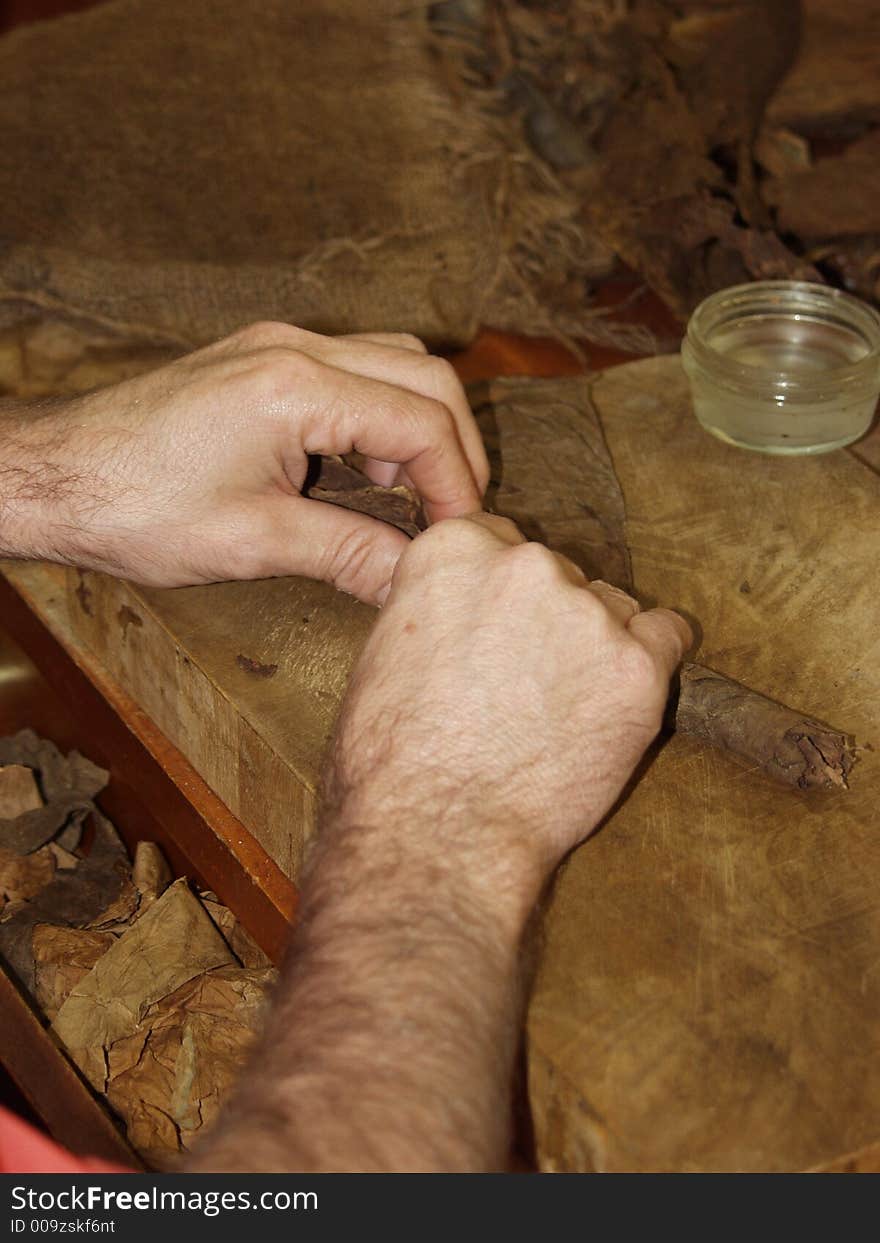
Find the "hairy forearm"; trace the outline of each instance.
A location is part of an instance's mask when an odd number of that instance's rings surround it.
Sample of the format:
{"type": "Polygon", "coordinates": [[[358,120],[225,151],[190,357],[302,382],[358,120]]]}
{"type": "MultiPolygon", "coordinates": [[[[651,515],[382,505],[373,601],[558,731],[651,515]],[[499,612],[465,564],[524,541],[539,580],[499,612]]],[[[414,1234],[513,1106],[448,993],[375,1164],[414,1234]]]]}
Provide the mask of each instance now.
{"type": "Polygon", "coordinates": [[[7,400],[0,403],[0,556],[12,558],[40,557],[51,558],[54,552],[51,539],[52,511],[62,512],[66,503],[86,488],[81,469],[74,460],[59,415],[63,404],[55,401],[26,402],[7,400]]]}
{"type": "MultiPolygon", "coordinates": [[[[521,1026],[520,945],[530,904],[470,884],[467,874],[456,875],[437,849],[415,858],[408,847],[392,850],[393,831],[327,824],[304,886],[300,919],[264,1039],[243,1079],[238,1096],[189,1166],[194,1170],[327,1171],[481,1171],[504,1168],[510,1153],[510,1080],[521,1026]]],[[[438,826],[421,825],[428,841],[438,826]]]]}
{"type": "Polygon", "coordinates": [[[111,419],[95,419],[85,399],[51,399],[0,402],[0,557],[45,560],[90,566],[124,574],[126,567],[125,556],[117,557],[113,543],[102,531],[107,514],[123,515],[132,510],[131,490],[119,481],[120,446],[125,440],[111,419]]]}

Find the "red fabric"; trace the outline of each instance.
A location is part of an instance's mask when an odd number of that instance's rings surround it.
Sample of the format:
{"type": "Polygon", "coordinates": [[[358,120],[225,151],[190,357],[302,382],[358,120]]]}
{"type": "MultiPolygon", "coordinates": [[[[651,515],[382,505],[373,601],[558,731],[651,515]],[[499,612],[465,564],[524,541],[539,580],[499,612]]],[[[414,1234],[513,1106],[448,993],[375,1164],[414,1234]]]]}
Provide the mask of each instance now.
{"type": "Polygon", "coordinates": [[[7,1110],[0,1106],[0,1173],[121,1173],[134,1172],[95,1157],[77,1157],[62,1148],[53,1141],[7,1110]]]}

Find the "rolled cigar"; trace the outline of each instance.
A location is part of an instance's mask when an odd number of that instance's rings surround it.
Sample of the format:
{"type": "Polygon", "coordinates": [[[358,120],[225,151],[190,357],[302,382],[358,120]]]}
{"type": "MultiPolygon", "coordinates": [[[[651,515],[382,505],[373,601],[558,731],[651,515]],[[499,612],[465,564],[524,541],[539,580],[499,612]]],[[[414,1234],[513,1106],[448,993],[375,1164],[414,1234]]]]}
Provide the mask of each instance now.
{"type": "Polygon", "coordinates": [[[801,714],[704,666],[687,662],[682,666],[678,689],[670,701],[670,716],[674,730],[741,757],[778,781],[802,789],[844,789],[848,787],[847,778],[857,755],[853,737],[801,714]]]}
{"type": "Polygon", "coordinates": [[[319,500],[374,517],[397,527],[412,538],[425,528],[427,523],[420,499],[416,493],[404,486],[385,488],[374,485],[362,472],[339,457],[328,456],[318,459],[306,481],[303,493],[311,499],[319,500]]]}

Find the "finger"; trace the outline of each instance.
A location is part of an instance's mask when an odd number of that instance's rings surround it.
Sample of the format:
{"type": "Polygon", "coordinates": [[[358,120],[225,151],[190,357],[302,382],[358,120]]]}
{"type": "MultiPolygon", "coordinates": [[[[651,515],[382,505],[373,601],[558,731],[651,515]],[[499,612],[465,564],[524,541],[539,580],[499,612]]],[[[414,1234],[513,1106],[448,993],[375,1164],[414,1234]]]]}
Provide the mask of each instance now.
{"type": "Polygon", "coordinates": [[[373,483],[383,487],[403,486],[413,488],[412,481],[407,474],[405,468],[395,463],[389,463],[367,458],[362,465],[363,471],[373,483]]]}
{"type": "Polygon", "coordinates": [[[363,472],[376,485],[387,488],[394,487],[400,480],[402,468],[398,463],[370,459],[366,459],[363,465],[363,472]]]}
{"type": "Polygon", "coordinates": [[[418,337],[407,333],[381,332],[366,332],[362,333],[345,334],[341,339],[352,341],[360,341],[407,350],[424,355],[428,353],[428,348],[418,337]]]}
{"type": "MultiPolygon", "coordinates": [[[[290,387],[298,387],[301,399],[308,384],[313,390],[298,404],[297,427],[302,438],[299,445],[305,453],[342,454],[356,450],[366,457],[404,465],[422,499],[430,522],[475,512],[480,509],[480,496],[458,435],[454,418],[444,404],[391,384],[326,366],[306,381],[293,375],[290,387]]],[[[292,463],[293,478],[300,464],[298,459],[292,463]]]]}
{"type": "Polygon", "coordinates": [[[512,547],[527,543],[526,538],[513,521],[507,518],[480,510],[463,517],[462,521],[468,523],[471,528],[476,528],[478,532],[484,533],[490,537],[492,541],[512,547]]]}
{"type": "Polygon", "coordinates": [[[608,610],[623,626],[627,626],[640,611],[639,603],[625,592],[601,580],[592,580],[588,585],[588,590],[600,600],[608,610]]]}
{"type": "Polygon", "coordinates": [[[488,484],[489,465],[482,439],[462,385],[449,363],[415,348],[384,344],[358,336],[333,338],[297,329],[289,329],[286,337],[291,347],[331,365],[365,377],[397,385],[446,405],[454,417],[460,438],[481,496],[488,484]]]}
{"type": "Polygon", "coordinates": [[[298,575],[325,581],[369,604],[382,604],[387,596],[396,564],[411,541],[401,532],[386,523],[328,503],[296,497],[280,497],[270,520],[271,535],[264,541],[267,563],[266,576],[298,575]]]}
{"type": "MultiPolygon", "coordinates": [[[[449,363],[427,353],[419,339],[408,334],[354,334],[348,337],[329,337],[280,322],[267,322],[248,325],[190,358],[204,364],[226,357],[230,358],[272,350],[290,350],[354,374],[396,385],[443,404],[450,410],[480,495],[488,485],[489,467],[481,436],[460,381],[449,363]],[[387,344],[379,338],[391,339],[395,344],[387,344]]],[[[375,476],[371,463],[366,464],[366,473],[375,482],[387,487],[386,479],[395,479],[385,460],[379,457],[375,476]]]]}
{"type": "Polygon", "coordinates": [[[571,584],[579,588],[584,588],[589,586],[589,581],[583,571],[578,565],[562,554],[557,552],[553,552],[562,574],[571,584]]]}
{"type": "Polygon", "coordinates": [[[668,676],[672,674],[693,642],[693,635],[687,622],[678,614],[670,610],[659,608],[635,615],[628,625],[629,632],[648,650],[668,676]]]}
{"type": "Polygon", "coordinates": [[[455,571],[466,562],[478,561],[487,566],[497,554],[526,543],[525,538],[511,520],[479,511],[463,517],[436,524],[415,537],[397,565],[394,580],[395,586],[412,579],[435,573],[440,569],[449,568],[455,571]]]}

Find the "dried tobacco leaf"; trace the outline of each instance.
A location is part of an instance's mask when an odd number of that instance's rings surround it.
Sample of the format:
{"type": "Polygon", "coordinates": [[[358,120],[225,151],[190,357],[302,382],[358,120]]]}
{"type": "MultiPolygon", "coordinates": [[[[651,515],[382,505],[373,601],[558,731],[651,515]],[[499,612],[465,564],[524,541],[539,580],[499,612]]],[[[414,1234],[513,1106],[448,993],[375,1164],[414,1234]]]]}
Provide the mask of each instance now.
{"type": "Polygon", "coordinates": [[[215,1119],[223,1100],[232,1086],[261,1027],[267,996],[278,975],[273,969],[250,969],[228,966],[206,972],[148,1008],[135,1031],[107,1047],[108,1101],[125,1123],[129,1141],[151,1164],[161,1167],[182,1150],[187,1149],[215,1119]]]}
{"type": "MultiPolygon", "coordinates": [[[[625,529],[625,503],[592,400],[590,377],[562,379],[500,379],[468,390],[489,456],[492,478],[486,502],[492,509],[516,522],[527,536],[565,554],[593,578],[599,577],[630,592],[633,586],[625,529]]],[[[681,691],[669,710],[669,725],[715,747],[748,758],[777,780],[803,787],[844,788],[855,754],[851,738],[811,720],[701,665],[685,664],[681,677],[681,691]]]]}
{"type": "Polygon", "coordinates": [[[880,231],[880,127],[850,144],[841,154],[818,159],[808,168],[794,170],[781,177],[772,178],[765,184],[764,191],[767,201],[776,207],[781,228],[807,239],[824,239],[874,234],[880,231]]]}
{"type": "Polygon", "coordinates": [[[802,0],[802,38],[797,59],[768,105],[768,118],[773,124],[786,126],[806,134],[837,133],[880,121],[880,6],[873,0],[802,0]]]}
{"type": "Polygon", "coordinates": [[[143,914],[161,895],[173,880],[173,874],[161,850],[155,843],[148,841],[141,841],[137,843],[132,871],[132,881],[139,895],[138,913],[143,914]]]}
{"type": "Polygon", "coordinates": [[[32,929],[38,923],[64,924],[82,928],[101,915],[118,897],[128,881],[128,857],[124,846],[112,825],[99,812],[94,812],[95,834],[90,853],[73,870],[57,870],[52,881],[33,898],[10,915],[7,909],[0,925],[0,952],[15,975],[28,991],[33,991],[32,929]]]}
{"type": "Polygon", "coordinates": [[[54,1019],[53,1029],[77,1065],[99,1092],[106,1089],[107,1066],[106,1055],[112,1045],[135,1032],[148,1008],[188,981],[213,967],[236,964],[228,947],[185,880],[178,880],[125,932],[72,991],[54,1019]]]}
{"type": "Polygon", "coordinates": [[[755,183],[752,155],[760,124],[769,100],[796,58],[800,36],[801,0],[738,0],[733,4],[719,4],[717,0],[699,0],[680,15],[670,3],[673,19],[659,47],[660,55],[671,66],[693,114],[701,128],[708,151],[726,147],[736,168],[735,199],[740,210],[748,220],[768,222],[755,183]]]}
{"type": "Polygon", "coordinates": [[[13,819],[0,822],[0,846],[20,854],[30,853],[58,835],[61,846],[71,851],[78,844],[82,822],[93,809],[93,799],[107,783],[109,774],[75,751],[64,757],[53,743],[40,739],[32,730],[24,730],[11,737],[0,738],[0,765],[20,765],[34,770],[44,805],[23,811],[13,819]]]}
{"type": "Polygon", "coordinates": [[[587,377],[554,379],[499,379],[469,388],[469,396],[489,455],[491,479],[485,503],[491,510],[514,521],[528,538],[542,542],[569,557],[589,575],[628,589],[631,584],[631,572],[626,542],[624,501],[598,418],[590,397],[591,381],[587,377]]]}
{"type": "Polygon", "coordinates": [[[368,515],[389,523],[413,538],[428,524],[419,497],[412,489],[402,486],[384,488],[373,484],[366,475],[337,456],[319,458],[317,477],[311,482],[307,481],[304,492],[310,499],[320,500],[368,515]]]}
{"type": "Polygon", "coordinates": [[[212,893],[201,893],[201,900],[210,917],[241,964],[249,968],[271,967],[271,960],[257,944],[229,908],[220,903],[212,893]]]}
{"type": "Polygon", "coordinates": [[[74,987],[115,942],[116,938],[111,932],[77,929],[47,924],[38,924],[33,928],[34,996],[45,1016],[52,1021],[74,987]]]}
{"type": "Polygon", "coordinates": [[[139,894],[129,876],[126,875],[115,898],[87,924],[90,929],[110,931],[121,931],[128,927],[132,919],[136,918],[139,911],[139,894]]]}
{"type": "Polygon", "coordinates": [[[0,848],[0,895],[9,902],[18,902],[33,898],[50,884],[56,872],[56,861],[50,846],[45,846],[28,855],[20,855],[0,848]]]}
{"type": "Polygon", "coordinates": [[[43,805],[33,770],[21,764],[8,764],[0,769],[0,821],[13,819],[26,812],[38,809],[43,805]]]}
{"type": "Polygon", "coordinates": [[[587,228],[648,282],[677,314],[684,316],[710,291],[754,277],[820,278],[773,233],[755,183],[752,150],[767,100],[791,63],[797,40],[797,0],[741,0],[734,4],[694,0],[686,6],[654,0],[614,8],[565,0],[540,10],[525,0],[495,0],[477,8],[457,4],[438,29],[451,72],[470,108],[487,110],[515,138],[522,129],[550,175],[582,204],[587,228]],[[757,227],[742,226],[738,213],[757,227]]]}

